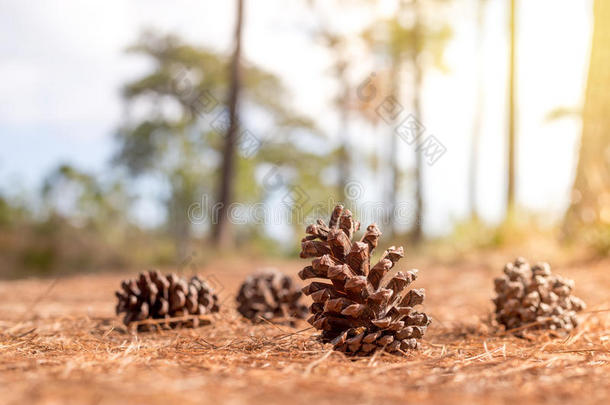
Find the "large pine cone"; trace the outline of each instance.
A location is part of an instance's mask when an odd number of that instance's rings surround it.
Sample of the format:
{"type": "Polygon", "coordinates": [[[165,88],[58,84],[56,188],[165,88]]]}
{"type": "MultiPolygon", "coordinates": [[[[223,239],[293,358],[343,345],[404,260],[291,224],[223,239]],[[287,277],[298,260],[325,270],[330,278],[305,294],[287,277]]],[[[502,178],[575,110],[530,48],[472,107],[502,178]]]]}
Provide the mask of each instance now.
{"type": "Polygon", "coordinates": [[[305,267],[298,275],[303,279],[320,278],[329,279],[331,283],[313,282],[304,288],[303,292],[314,300],[310,309],[313,314],[308,320],[315,328],[322,331],[322,340],[333,344],[335,349],[351,354],[367,355],[382,347],[389,352],[396,352],[419,348],[419,341],[431,321],[426,314],[417,312],[412,308],[424,301],[424,289],[407,290],[407,286],[416,279],[417,270],[411,270],[405,273],[399,272],[386,282],[382,282],[388,272],[403,255],[403,248],[389,247],[377,264],[370,268],[370,256],[377,245],[381,232],[375,224],[369,226],[360,241],[351,241],[360,224],[353,220],[351,212],[339,205],[333,211],[328,225],[321,219],[306,228],[307,235],[302,241],[301,258],[315,258],[310,266],[305,267]]]}
{"type": "MultiPolygon", "coordinates": [[[[188,281],[174,274],[163,276],[159,271],[150,271],[145,273],[140,273],[137,279],[124,280],[121,284],[121,290],[116,292],[117,299],[116,314],[125,313],[123,322],[126,326],[133,322],[149,319],[161,319],[174,318],[189,315],[203,315],[219,311],[218,300],[216,295],[206,282],[195,276],[188,281]]],[[[180,326],[188,326],[197,327],[200,321],[196,316],[185,322],[168,321],[167,326],[173,327],[180,326]]],[[[140,329],[147,329],[146,325],[140,325],[140,329]]]]}
{"type": "Polygon", "coordinates": [[[274,269],[268,269],[259,273],[247,277],[240,288],[236,300],[238,304],[238,311],[245,317],[249,319],[253,322],[258,322],[263,319],[277,323],[281,323],[294,325],[294,318],[302,319],[306,318],[308,311],[308,307],[300,302],[302,292],[295,286],[291,277],[285,275],[274,269]]]}
{"type": "Polygon", "coordinates": [[[531,267],[525,259],[519,257],[512,263],[508,263],[504,268],[504,275],[494,280],[497,295],[494,299],[496,310],[496,320],[508,329],[522,328],[527,329],[541,329],[560,330],[568,332],[577,326],[577,320],[576,313],[585,308],[585,303],[580,299],[571,295],[574,285],[573,281],[551,273],[551,269],[549,263],[539,263],[531,267]]]}

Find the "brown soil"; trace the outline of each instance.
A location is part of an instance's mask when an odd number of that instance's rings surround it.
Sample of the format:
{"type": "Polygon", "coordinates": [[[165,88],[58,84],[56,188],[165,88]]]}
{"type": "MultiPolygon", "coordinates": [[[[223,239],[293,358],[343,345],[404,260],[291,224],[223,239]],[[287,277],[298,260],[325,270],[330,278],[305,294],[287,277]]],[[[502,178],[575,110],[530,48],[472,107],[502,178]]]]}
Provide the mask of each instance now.
{"type": "MultiPolygon", "coordinates": [[[[211,325],[193,329],[130,334],[113,313],[115,300],[113,292],[124,275],[111,274],[40,280],[0,281],[0,404],[215,404],[224,403],[241,404],[422,403],[437,404],[470,403],[550,403],[607,404],[610,397],[610,282],[609,261],[552,270],[576,280],[577,294],[589,304],[578,329],[567,338],[538,334],[520,338],[505,334],[490,322],[492,281],[503,263],[494,259],[491,264],[458,263],[450,266],[420,262],[420,279],[413,285],[427,289],[425,308],[433,320],[420,350],[405,357],[380,354],[370,358],[349,359],[314,340],[315,333],[304,321],[295,329],[264,324],[254,326],[238,317],[233,300],[239,281],[261,263],[213,263],[200,270],[219,288],[224,307],[211,325]]],[[[286,273],[295,274],[304,263],[284,262],[277,266],[286,273]]]]}

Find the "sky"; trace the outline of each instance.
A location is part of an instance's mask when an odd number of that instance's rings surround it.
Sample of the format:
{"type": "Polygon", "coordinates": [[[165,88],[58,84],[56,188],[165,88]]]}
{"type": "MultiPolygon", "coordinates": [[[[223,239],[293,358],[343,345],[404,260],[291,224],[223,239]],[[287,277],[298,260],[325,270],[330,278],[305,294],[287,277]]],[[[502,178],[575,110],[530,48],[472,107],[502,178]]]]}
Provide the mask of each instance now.
{"type": "MultiPolygon", "coordinates": [[[[9,194],[36,190],[45,174],[60,163],[67,162],[102,175],[113,152],[113,134],[121,120],[122,109],[120,85],[148,71],[147,61],[123,52],[145,27],[179,34],[189,41],[226,53],[230,48],[234,17],[234,1],[154,0],[113,1],[65,0],[61,2],[0,0],[0,179],[0,188],[9,194]]],[[[556,107],[580,107],[586,78],[592,19],[591,0],[519,0],[517,64],[518,172],[517,195],[518,203],[553,220],[559,218],[568,201],[580,131],[580,122],[573,117],[550,122],[545,117],[556,107]]],[[[449,72],[429,71],[425,74],[422,124],[448,149],[441,159],[424,170],[424,190],[426,202],[425,230],[431,234],[442,234],[467,213],[467,174],[477,83],[475,12],[477,0],[453,0],[450,14],[454,35],[445,53],[449,72]]],[[[246,0],[244,58],[280,75],[289,90],[294,107],[316,119],[331,137],[337,132],[337,118],[331,104],[335,84],[328,74],[329,58],[325,50],[311,40],[310,30],[314,17],[300,1],[246,0]]],[[[507,63],[507,1],[487,0],[483,44],[484,116],[480,155],[477,203],[483,218],[491,222],[500,220],[504,209],[507,63]]],[[[324,9],[341,30],[354,33],[369,22],[371,15],[328,6],[324,9]]],[[[379,135],[356,122],[350,126],[351,137],[366,148],[378,148],[379,135]]],[[[160,220],[160,210],[152,192],[148,192],[140,220],[152,223],[160,220]]],[[[365,202],[379,199],[378,178],[363,179],[365,202]]],[[[412,146],[400,143],[398,153],[406,169],[413,163],[412,146]]],[[[352,57],[362,74],[376,69],[369,65],[357,50],[352,57]]],[[[394,11],[393,1],[379,1],[378,14],[389,15],[394,11]]],[[[358,158],[363,150],[353,152],[358,158]]]]}

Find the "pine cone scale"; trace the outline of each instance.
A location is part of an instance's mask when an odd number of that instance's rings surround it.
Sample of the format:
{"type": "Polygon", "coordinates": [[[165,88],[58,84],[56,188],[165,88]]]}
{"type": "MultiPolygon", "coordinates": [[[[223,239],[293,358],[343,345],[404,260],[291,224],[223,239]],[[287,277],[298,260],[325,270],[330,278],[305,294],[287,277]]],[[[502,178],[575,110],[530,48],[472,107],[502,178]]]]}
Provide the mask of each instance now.
{"type": "Polygon", "coordinates": [[[354,242],[352,245],[349,253],[346,257],[346,264],[358,275],[362,275],[367,276],[369,271],[368,264],[369,266],[369,247],[366,243],[360,242],[354,242]]]}

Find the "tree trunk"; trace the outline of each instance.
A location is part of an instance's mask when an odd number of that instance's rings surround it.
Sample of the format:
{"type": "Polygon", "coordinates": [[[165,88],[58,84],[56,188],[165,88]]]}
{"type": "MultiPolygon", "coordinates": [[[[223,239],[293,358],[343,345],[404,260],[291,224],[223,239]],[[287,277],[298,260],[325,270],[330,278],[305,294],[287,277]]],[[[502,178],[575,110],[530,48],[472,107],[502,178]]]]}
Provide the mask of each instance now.
{"type": "MultiPolygon", "coordinates": [[[[349,145],[349,99],[349,84],[345,77],[341,77],[340,81],[343,88],[343,93],[340,106],[340,140],[341,144],[338,165],[339,172],[338,191],[338,197],[340,202],[347,203],[346,199],[351,197],[346,190],[350,176],[350,167],[351,163],[349,145]]],[[[342,75],[346,74],[344,71],[342,75]]]]}
{"type": "Polygon", "coordinates": [[[516,141],[515,126],[516,122],[515,115],[516,89],[515,82],[516,38],[516,0],[510,0],[509,32],[510,38],[509,49],[509,64],[508,105],[508,162],[507,185],[507,201],[506,205],[507,215],[507,219],[511,219],[515,206],[515,181],[516,183],[515,172],[516,165],[515,146],[516,141]]]}
{"type": "Polygon", "coordinates": [[[582,118],[582,133],[578,164],[572,192],[572,201],[564,221],[564,232],[569,237],[582,226],[600,224],[610,225],[610,24],[610,2],[606,0],[594,0],[594,27],[587,85],[582,118]]]}
{"type": "Polygon", "coordinates": [[[223,157],[219,189],[219,196],[218,200],[219,206],[217,221],[214,234],[215,243],[220,247],[227,248],[233,244],[233,237],[231,227],[228,216],[228,210],[229,206],[232,202],[235,173],[235,150],[238,134],[238,108],[240,84],[240,68],[243,16],[243,6],[244,0],[237,0],[237,14],[234,41],[235,45],[230,68],[229,111],[229,127],[226,135],[223,153],[223,157]]]}
{"type": "MultiPolygon", "coordinates": [[[[422,69],[418,61],[419,51],[421,47],[421,14],[419,2],[414,0],[413,5],[415,12],[416,20],[413,32],[413,45],[414,49],[412,61],[413,73],[413,112],[418,121],[421,122],[421,105],[422,69]]],[[[423,151],[416,147],[415,149],[415,168],[414,172],[415,192],[415,206],[414,225],[412,231],[412,240],[415,245],[421,242],[423,234],[423,218],[424,214],[423,195],[423,151]]]]}
{"type": "Polygon", "coordinates": [[[173,177],[172,182],[181,186],[172,186],[171,196],[167,202],[168,216],[168,225],[169,231],[172,236],[174,242],[176,257],[177,260],[182,261],[187,256],[189,244],[191,240],[191,223],[188,219],[188,208],[194,194],[188,183],[187,179],[173,177]]]}
{"type": "Polygon", "coordinates": [[[477,51],[476,97],[476,101],[473,130],[471,142],[471,146],[469,168],[469,180],[468,201],[470,220],[477,221],[478,215],[476,204],[477,186],[477,174],[479,158],[479,146],[481,137],[484,99],[484,71],[483,67],[484,63],[483,55],[484,21],[484,13],[487,0],[478,0],[477,7],[477,51]]]}
{"type": "MultiPolygon", "coordinates": [[[[390,239],[396,237],[395,211],[397,204],[397,198],[400,187],[400,170],[397,157],[398,152],[397,137],[392,126],[390,128],[389,163],[391,174],[388,193],[387,228],[387,232],[390,239]]],[[[401,84],[400,76],[401,72],[401,63],[398,57],[395,57],[393,65],[390,72],[390,88],[396,100],[400,100],[401,96],[400,88],[401,84]]]]}

